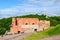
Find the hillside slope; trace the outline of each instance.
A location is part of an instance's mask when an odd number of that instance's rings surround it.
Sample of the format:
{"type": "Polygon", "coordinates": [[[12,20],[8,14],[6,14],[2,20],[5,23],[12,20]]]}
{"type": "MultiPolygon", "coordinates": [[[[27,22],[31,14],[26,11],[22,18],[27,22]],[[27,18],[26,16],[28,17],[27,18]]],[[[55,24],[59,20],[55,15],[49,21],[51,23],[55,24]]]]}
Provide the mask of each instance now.
{"type": "MultiPolygon", "coordinates": [[[[31,14],[29,15],[17,16],[14,18],[38,18],[40,20],[50,20],[51,24],[50,22],[51,26],[57,26],[55,25],[60,24],[60,16],[47,17],[46,19],[46,15],[41,14],[43,15],[41,15],[35,14],[31,14]]],[[[6,18],[0,19],[0,35],[3,35],[5,32],[10,30],[10,26],[12,21],[12,17],[8,18],[6,18]]]]}

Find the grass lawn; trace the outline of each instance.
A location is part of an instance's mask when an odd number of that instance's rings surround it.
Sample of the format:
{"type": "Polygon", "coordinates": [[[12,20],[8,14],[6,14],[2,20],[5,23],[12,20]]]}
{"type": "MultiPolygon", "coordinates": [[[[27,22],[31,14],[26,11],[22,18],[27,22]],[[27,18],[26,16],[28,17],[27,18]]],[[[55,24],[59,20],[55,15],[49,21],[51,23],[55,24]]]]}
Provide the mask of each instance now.
{"type": "Polygon", "coordinates": [[[60,25],[55,25],[57,26],[51,27],[48,29],[42,32],[38,32],[34,33],[31,35],[23,39],[24,40],[38,40],[36,39],[47,37],[60,34],[60,25]]]}

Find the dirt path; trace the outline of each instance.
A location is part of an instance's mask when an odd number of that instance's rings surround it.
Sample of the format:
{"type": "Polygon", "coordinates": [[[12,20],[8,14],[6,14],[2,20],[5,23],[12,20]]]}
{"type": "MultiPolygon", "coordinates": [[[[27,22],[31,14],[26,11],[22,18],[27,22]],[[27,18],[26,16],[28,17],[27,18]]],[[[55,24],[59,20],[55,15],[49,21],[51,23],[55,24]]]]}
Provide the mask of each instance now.
{"type": "Polygon", "coordinates": [[[0,36],[0,40],[20,40],[25,37],[26,37],[32,33],[22,33],[24,34],[20,34],[12,35],[8,35],[1,37],[0,36]]]}
{"type": "Polygon", "coordinates": [[[40,39],[38,40],[60,40],[60,35],[56,35],[56,36],[49,37],[40,39]]]}

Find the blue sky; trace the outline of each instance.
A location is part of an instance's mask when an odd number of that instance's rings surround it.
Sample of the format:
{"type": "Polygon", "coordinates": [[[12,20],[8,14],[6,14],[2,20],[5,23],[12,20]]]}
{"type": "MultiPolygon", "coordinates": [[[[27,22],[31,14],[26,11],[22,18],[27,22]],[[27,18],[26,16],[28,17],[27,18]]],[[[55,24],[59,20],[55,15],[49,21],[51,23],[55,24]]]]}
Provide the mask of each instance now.
{"type": "Polygon", "coordinates": [[[16,16],[30,14],[43,14],[43,13],[49,16],[60,16],[60,0],[0,0],[0,18],[8,17],[12,16],[16,16]]]}

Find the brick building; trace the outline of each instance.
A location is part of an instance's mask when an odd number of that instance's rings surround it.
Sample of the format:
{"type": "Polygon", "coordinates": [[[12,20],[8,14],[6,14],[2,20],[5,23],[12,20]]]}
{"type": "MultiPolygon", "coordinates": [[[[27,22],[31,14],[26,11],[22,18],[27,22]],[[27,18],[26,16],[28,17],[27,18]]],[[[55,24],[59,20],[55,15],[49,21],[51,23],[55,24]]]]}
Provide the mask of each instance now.
{"type": "Polygon", "coordinates": [[[26,32],[26,33],[38,31],[42,31],[50,27],[50,21],[42,20],[40,20],[40,22],[38,18],[12,18],[12,26],[10,28],[10,32],[14,34],[15,33],[26,32]]]}

